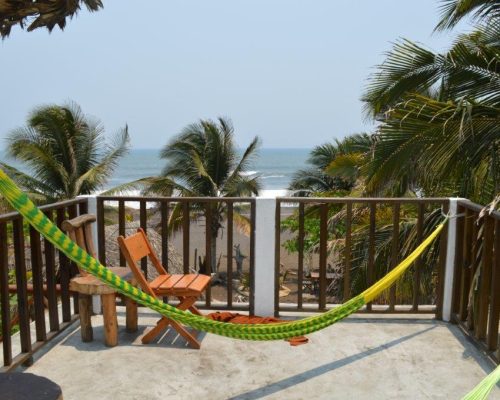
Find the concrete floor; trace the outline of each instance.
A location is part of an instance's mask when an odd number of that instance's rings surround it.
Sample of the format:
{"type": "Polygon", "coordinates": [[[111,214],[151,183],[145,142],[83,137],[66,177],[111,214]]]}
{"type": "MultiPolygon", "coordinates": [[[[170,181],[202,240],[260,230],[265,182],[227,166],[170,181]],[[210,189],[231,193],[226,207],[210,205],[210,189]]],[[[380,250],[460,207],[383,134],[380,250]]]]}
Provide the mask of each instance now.
{"type": "MultiPolygon", "coordinates": [[[[157,343],[146,345],[140,344],[139,333],[156,321],[156,316],[147,312],[140,315],[140,332],[135,334],[128,334],[121,328],[118,347],[107,348],[102,344],[103,335],[100,316],[93,317],[94,343],[81,343],[78,323],[70,329],[49,349],[38,355],[33,366],[26,370],[47,377],[61,385],[65,400],[116,399],[285,399],[460,399],[493,369],[477,349],[463,336],[457,327],[422,317],[406,316],[389,317],[353,316],[326,329],[309,336],[309,344],[293,348],[283,341],[262,343],[234,340],[209,334],[202,336],[202,350],[187,349],[183,340],[170,332],[157,343]]],[[[495,387],[490,399],[500,399],[500,389],[495,387]]],[[[119,315],[119,323],[123,327],[123,309],[119,315]]]]}

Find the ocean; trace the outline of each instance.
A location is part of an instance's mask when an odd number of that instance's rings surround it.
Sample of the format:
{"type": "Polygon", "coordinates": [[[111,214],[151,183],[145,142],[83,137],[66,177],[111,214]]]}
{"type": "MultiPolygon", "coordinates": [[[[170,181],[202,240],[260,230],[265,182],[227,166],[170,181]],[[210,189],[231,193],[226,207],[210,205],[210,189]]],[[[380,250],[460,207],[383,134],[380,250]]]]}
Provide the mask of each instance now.
{"type": "MultiPolygon", "coordinates": [[[[310,149],[277,149],[263,148],[259,150],[259,155],[253,164],[249,169],[248,174],[253,176],[258,174],[261,178],[263,189],[260,195],[268,197],[282,196],[286,194],[286,190],[294,173],[298,170],[304,168],[310,151],[310,149]]],[[[132,149],[129,153],[120,160],[118,166],[107,183],[105,189],[145,177],[158,175],[166,163],[159,158],[159,150],[155,149],[132,149]]],[[[24,170],[21,165],[9,159],[5,159],[3,152],[0,159],[11,164],[17,168],[24,170]]]]}
{"type": "MultiPolygon", "coordinates": [[[[258,174],[261,178],[263,189],[261,195],[270,196],[284,195],[293,175],[297,170],[305,168],[310,149],[268,149],[264,148],[259,150],[259,155],[249,170],[248,175],[253,176],[258,174]]],[[[158,175],[166,163],[159,158],[159,151],[155,149],[136,149],[131,151],[126,156],[122,158],[112,177],[108,182],[107,186],[112,187],[144,177],[158,175]]]]}

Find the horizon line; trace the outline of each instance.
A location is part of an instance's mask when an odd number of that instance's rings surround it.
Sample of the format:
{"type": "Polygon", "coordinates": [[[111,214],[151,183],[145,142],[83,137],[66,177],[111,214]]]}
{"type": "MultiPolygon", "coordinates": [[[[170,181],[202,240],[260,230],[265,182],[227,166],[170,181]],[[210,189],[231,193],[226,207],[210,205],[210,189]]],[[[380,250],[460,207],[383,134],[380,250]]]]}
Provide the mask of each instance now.
{"type": "MultiPolygon", "coordinates": [[[[313,149],[314,146],[310,147],[287,147],[267,146],[263,146],[259,148],[261,149],[265,149],[282,150],[309,150],[313,149]]],[[[131,147],[130,150],[158,150],[159,152],[159,149],[155,147],[131,147]]],[[[243,148],[244,146],[240,147],[243,148]]],[[[6,149],[1,149],[4,150],[6,149]]]]}

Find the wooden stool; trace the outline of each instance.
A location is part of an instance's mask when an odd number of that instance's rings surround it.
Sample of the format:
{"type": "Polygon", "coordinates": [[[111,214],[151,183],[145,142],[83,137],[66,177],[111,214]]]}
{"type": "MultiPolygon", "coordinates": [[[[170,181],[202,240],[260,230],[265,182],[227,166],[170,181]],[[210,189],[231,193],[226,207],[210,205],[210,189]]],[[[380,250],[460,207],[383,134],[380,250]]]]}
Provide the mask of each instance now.
{"type": "MultiPolygon", "coordinates": [[[[95,277],[90,275],[74,277],[70,282],[70,290],[79,293],[79,312],[81,328],[81,337],[83,342],[89,342],[93,340],[93,331],[91,323],[92,307],[92,295],[100,295],[102,303],[105,344],[110,347],[116,346],[118,342],[118,327],[116,309],[116,291],[105,284],[95,277]]],[[[137,304],[133,301],[125,297],[126,311],[126,328],[128,332],[135,332],[138,328],[138,319],[137,304]]],[[[110,270],[119,275],[123,275],[122,278],[128,280],[126,276],[131,274],[128,269],[120,267],[111,267],[110,270]]]]}
{"type": "Polygon", "coordinates": [[[63,399],[61,387],[47,378],[35,375],[31,373],[9,372],[11,373],[0,373],[0,395],[2,400],[61,400],[63,399]]]}
{"type": "MultiPolygon", "coordinates": [[[[106,346],[115,346],[118,341],[118,328],[116,312],[116,292],[97,278],[89,274],[85,270],[80,270],[80,275],[70,280],[70,290],[79,293],[79,309],[81,328],[81,334],[83,342],[88,342],[93,340],[93,333],[91,324],[92,306],[92,295],[100,295],[102,299],[105,340],[106,346]]],[[[72,219],[63,221],[61,227],[69,236],[75,242],[90,255],[96,259],[92,231],[92,225],[96,220],[95,215],[89,214],[84,214],[72,219]]],[[[137,304],[125,297],[126,307],[126,322],[127,330],[133,332],[137,330],[137,304]]],[[[130,269],[122,267],[110,267],[109,269],[119,276],[124,280],[131,281],[132,275],[130,269]]]]}

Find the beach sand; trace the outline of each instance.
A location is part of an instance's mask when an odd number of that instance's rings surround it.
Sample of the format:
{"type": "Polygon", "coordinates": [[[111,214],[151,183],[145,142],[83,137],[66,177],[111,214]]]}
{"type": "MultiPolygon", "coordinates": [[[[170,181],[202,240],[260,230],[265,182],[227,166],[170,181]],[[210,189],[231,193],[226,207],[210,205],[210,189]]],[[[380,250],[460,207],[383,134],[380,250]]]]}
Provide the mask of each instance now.
{"type": "MultiPolygon", "coordinates": [[[[212,301],[227,302],[227,292],[225,279],[228,268],[227,229],[226,222],[223,222],[217,241],[217,258],[219,266],[218,271],[223,281],[213,285],[211,291],[212,301]]],[[[280,298],[280,302],[297,302],[297,272],[298,258],[297,253],[291,254],[281,246],[280,254],[281,272],[286,274],[286,280],[283,284],[286,288],[280,293],[287,295],[280,298]]],[[[193,271],[199,271],[199,258],[203,259],[206,253],[205,230],[205,222],[202,217],[200,221],[190,222],[189,237],[189,264],[193,271]]],[[[171,272],[182,272],[183,236],[183,232],[179,231],[171,234],[168,239],[170,264],[176,264],[169,268],[171,272]]],[[[241,254],[245,257],[242,264],[243,276],[249,273],[250,237],[238,229],[234,223],[233,232],[233,245],[240,245],[241,254]]],[[[152,232],[160,232],[160,213],[153,209],[148,210],[147,228],[149,236],[156,236],[155,247],[161,258],[161,235],[152,232]]],[[[248,289],[242,287],[241,279],[233,279],[233,301],[247,302],[248,289]]],[[[133,232],[138,225],[139,217],[139,210],[132,208],[126,208],[127,234],[133,232]]],[[[117,224],[117,210],[113,207],[106,207],[105,218],[108,226],[117,224]]],[[[116,238],[118,234],[118,229],[107,229],[106,248],[116,248],[116,238]]],[[[317,295],[306,292],[304,296],[304,302],[317,302],[317,295]]],[[[294,207],[282,208],[282,219],[286,218],[294,212],[294,207]]],[[[281,243],[292,238],[292,233],[284,231],[281,235],[281,243]]],[[[115,265],[119,262],[116,255],[107,262],[115,265]]],[[[236,263],[233,259],[233,278],[239,278],[236,273],[236,263]]],[[[313,257],[313,268],[317,268],[317,257],[313,257]]],[[[147,268],[151,272],[151,265],[147,268]]]]}

